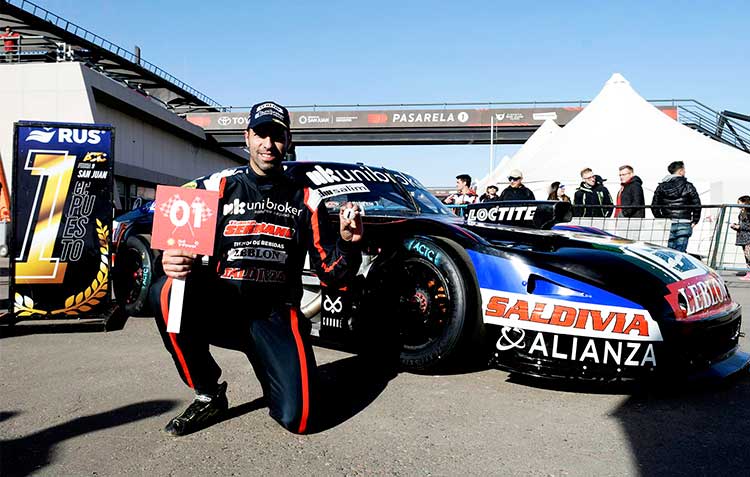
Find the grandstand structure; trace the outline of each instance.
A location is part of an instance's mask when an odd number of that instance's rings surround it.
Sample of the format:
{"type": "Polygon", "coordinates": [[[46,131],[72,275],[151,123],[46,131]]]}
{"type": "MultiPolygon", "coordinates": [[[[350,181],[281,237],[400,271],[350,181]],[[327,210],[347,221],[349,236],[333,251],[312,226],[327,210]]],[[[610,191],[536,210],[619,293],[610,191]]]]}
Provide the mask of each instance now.
{"type": "Polygon", "coordinates": [[[180,184],[191,178],[224,168],[246,163],[246,155],[243,151],[220,145],[200,127],[189,122],[178,113],[182,110],[214,112],[220,110],[216,101],[139,56],[31,2],[23,0],[0,0],[0,31],[8,26],[20,35],[15,55],[0,58],[0,156],[8,178],[12,173],[13,123],[22,120],[59,122],[112,124],[116,130],[115,159],[116,206],[120,210],[128,209],[137,197],[152,198],[156,184],[180,184]]]}

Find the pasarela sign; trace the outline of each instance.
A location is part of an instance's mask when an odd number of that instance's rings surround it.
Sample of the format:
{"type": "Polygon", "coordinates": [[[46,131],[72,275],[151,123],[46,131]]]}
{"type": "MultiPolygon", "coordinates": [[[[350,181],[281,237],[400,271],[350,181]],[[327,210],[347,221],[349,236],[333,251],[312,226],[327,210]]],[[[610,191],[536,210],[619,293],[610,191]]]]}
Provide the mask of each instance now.
{"type": "Polygon", "coordinates": [[[218,205],[218,192],[199,189],[190,189],[168,186],[158,186],[156,193],[152,239],[152,247],[156,249],[180,249],[201,255],[212,255],[213,251],[218,205]]]}

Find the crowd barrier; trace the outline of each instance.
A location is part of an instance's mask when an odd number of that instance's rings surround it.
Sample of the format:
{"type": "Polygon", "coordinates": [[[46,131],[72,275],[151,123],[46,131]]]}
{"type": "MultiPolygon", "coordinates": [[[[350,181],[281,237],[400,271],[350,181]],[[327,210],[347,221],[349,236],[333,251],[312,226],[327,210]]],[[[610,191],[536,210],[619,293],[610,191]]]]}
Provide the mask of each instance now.
{"type": "MultiPolygon", "coordinates": [[[[747,267],[742,248],[735,245],[737,234],[729,225],[738,222],[738,216],[743,207],[750,209],[750,206],[731,204],[696,206],[701,209],[701,217],[699,222],[694,228],[688,244],[687,252],[699,256],[712,268],[723,271],[746,271],[747,267]]],[[[594,217],[574,217],[569,224],[594,227],[617,236],[633,240],[667,246],[671,224],[671,219],[654,218],[647,207],[647,218],[608,217],[604,218],[594,217]]],[[[463,216],[465,205],[447,205],[458,215],[463,216]]]]}

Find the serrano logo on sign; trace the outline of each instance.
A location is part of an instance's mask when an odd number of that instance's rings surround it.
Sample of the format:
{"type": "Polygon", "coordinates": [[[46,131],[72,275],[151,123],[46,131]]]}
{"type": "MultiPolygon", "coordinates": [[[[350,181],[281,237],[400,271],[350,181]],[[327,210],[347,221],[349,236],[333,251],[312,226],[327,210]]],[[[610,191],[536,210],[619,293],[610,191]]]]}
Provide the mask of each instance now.
{"type": "Polygon", "coordinates": [[[481,289],[485,322],[495,324],[545,332],[594,337],[641,341],[661,341],[662,337],[658,325],[651,317],[647,310],[597,304],[587,304],[569,301],[544,298],[486,289],[481,289]]]}

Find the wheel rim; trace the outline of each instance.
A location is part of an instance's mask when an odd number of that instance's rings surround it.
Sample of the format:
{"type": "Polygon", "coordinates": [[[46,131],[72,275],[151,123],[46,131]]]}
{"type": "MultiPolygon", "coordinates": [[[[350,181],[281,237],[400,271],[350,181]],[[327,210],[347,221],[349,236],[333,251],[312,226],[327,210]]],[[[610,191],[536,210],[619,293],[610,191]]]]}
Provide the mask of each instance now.
{"type": "Polygon", "coordinates": [[[148,267],[144,266],[144,261],[142,256],[135,248],[127,248],[124,253],[118,259],[119,263],[125,264],[118,275],[121,283],[118,287],[121,291],[122,302],[126,305],[132,305],[140,298],[145,278],[148,272],[148,267]]]}
{"type": "Polygon", "coordinates": [[[445,330],[451,322],[451,297],[447,281],[442,275],[437,267],[427,260],[420,258],[409,258],[404,263],[404,279],[399,291],[399,316],[402,324],[401,331],[402,344],[405,350],[414,351],[427,347],[443,336],[445,330]]]}

